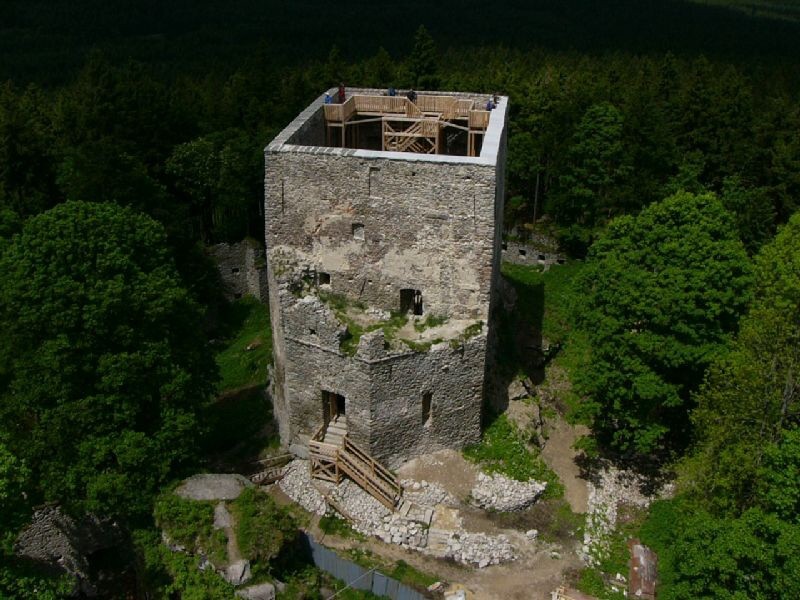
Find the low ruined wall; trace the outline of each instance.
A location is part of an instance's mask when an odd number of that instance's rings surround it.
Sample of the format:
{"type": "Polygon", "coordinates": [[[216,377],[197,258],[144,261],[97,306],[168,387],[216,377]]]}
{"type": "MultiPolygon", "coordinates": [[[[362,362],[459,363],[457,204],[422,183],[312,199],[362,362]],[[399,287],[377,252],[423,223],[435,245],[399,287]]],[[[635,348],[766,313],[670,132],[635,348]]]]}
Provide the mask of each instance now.
{"type": "Polygon", "coordinates": [[[502,261],[522,265],[543,265],[564,264],[566,261],[564,255],[556,251],[549,245],[537,244],[534,242],[510,242],[502,242],[502,261]]]}
{"type": "Polygon", "coordinates": [[[216,263],[219,273],[224,285],[224,292],[227,299],[233,300],[248,294],[263,302],[267,302],[268,294],[266,261],[263,249],[254,240],[244,240],[234,244],[223,243],[208,247],[208,251],[216,263]]]}

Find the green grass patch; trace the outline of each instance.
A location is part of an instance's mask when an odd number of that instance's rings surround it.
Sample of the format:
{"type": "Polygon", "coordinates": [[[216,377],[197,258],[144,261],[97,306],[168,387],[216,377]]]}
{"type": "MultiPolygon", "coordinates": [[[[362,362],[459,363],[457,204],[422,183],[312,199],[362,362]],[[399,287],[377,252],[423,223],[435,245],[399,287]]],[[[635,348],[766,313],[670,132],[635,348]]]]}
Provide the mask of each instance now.
{"type": "Polygon", "coordinates": [[[440,579],[433,575],[423,572],[402,560],[392,563],[383,560],[372,553],[371,551],[360,548],[353,548],[347,551],[347,556],[357,564],[364,568],[370,569],[375,568],[384,574],[404,584],[417,589],[423,590],[440,579]]]}
{"type": "Polygon", "coordinates": [[[221,565],[225,563],[227,558],[227,551],[226,547],[227,539],[224,531],[213,529],[214,513],[214,503],[210,502],[184,499],[177,495],[171,489],[160,496],[155,502],[154,515],[156,523],[169,537],[174,543],[184,546],[192,553],[202,548],[214,565],[221,565]]]}
{"type": "Polygon", "coordinates": [[[390,577],[410,586],[418,588],[426,588],[439,580],[439,578],[424,572],[423,572],[402,560],[399,560],[391,570],[385,573],[390,577]]]}
{"type": "Polygon", "coordinates": [[[396,331],[404,326],[408,321],[408,313],[392,312],[388,320],[366,326],[362,326],[347,314],[350,309],[364,310],[366,306],[360,302],[353,302],[343,295],[320,291],[319,298],[333,310],[340,322],[347,326],[347,334],[340,343],[340,350],[344,353],[352,356],[356,353],[361,337],[366,333],[383,329],[385,341],[389,342],[394,339],[396,331]]]}
{"type": "Polygon", "coordinates": [[[448,318],[445,316],[428,315],[425,320],[421,321],[416,321],[414,324],[414,329],[418,332],[422,332],[427,329],[439,326],[447,322],[448,318]]]}
{"type": "Polygon", "coordinates": [[[532,479],[548,482],[543,498],[557,498],[563,496],[564,490],[557,476],[544,462],[539,455],[531,450],[525,442],[523,435],[516,426],[504,413],[496,417],[484,431],[481,442],[466,448],[463,453],[467,459],[479,465],[483,471],[490,474],[498,473],[523,482],[532,479]]]}
{"type": "Polygon", "coordinates": [[[366,537],[354,530],[346,520],[336,516],[330,515],[325,515],[319,519],[319,528],[327,535],[333,535],[344,538],[361,540],[365,540],[366,537]]]}
{"type": "Polygon", "coordinates": [[[268,307],[252,297],[244,297],[229,305],[222,316],[222,327],[223,335],[221,341],[224,345],[216,355],[216,361],[220,372],[219,393],[257,385],[267,385],[267,368],[272,359],[272,342],[268,307]]]}
{"type": "Polygon", "coordinates": [[[255,488],[246,488],[229,506],[235,521],[235,530],[240,550],[253,564],[254,575],[259,572],[269,572],[269,562],[276,557],[286,543],[296,539],[298,526],[297,522],[289,511],[277,505],[271,497],[255,488]]]}

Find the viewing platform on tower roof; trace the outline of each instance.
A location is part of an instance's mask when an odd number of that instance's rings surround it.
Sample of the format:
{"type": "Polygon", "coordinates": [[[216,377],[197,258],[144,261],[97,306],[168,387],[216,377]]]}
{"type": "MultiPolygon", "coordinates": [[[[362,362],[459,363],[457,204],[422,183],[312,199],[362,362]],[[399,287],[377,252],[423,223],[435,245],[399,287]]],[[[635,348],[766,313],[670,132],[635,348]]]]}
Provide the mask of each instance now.
{"type": "Polygon", "coordinates": [[[498,132],[503,130],[508,98],[482,94],[428,91],[412,93],[398,90],[397,95],[389,95],[387,90],[352,88],[344,89],[344,102],[338,102],[339,92],[333,87],[310,105],[269,147],[270,151],[289,150],[285,146],[319,147],[334,149],[424,155],[443,158],[447,157],[490,158],[496,155],[498,140],[491,135],[493,121],[498,132]]]}

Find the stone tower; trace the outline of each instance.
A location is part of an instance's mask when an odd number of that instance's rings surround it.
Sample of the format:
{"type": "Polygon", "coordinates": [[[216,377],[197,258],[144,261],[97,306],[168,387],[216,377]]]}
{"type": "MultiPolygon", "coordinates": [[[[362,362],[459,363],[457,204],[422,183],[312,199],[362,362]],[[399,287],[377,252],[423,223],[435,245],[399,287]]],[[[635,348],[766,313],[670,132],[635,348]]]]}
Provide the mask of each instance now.
{"type": "Polygon", "coordinates": [[[348,89],[345,103],[325,104],[323,95],[312,103],[266,147],[265,211],[269,291],[274,351],[273,398],[282,441],[299,452],[334,419],[346,420],[347,436],[377,459],[394,466],[414,456],[444,448],[458,448],[479,440],[495,280],[499,275],[505,165],[507,98],[501,97],[492,111],[487,108],[489,97],[476,94],[425,92],[413,99],[385,96],[382,90],[348,89]]]}

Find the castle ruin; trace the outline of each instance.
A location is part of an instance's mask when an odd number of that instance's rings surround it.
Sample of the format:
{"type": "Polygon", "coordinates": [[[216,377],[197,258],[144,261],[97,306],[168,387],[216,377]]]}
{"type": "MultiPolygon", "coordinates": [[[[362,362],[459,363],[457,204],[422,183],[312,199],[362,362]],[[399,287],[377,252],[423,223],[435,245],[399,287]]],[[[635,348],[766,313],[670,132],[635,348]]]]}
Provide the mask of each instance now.
{"type": "MultiPolygon", "coordinates": [[[[493,290],[499,274],[505,167],[507,99],[500,97],[494,110],[487,110],[488,95],[421,91],[416,99],[386,96],[382,90],[348,89],[345,103],[325,104],[323,94],[310,105],[266,147],[265,211],[269,293],[274,348],[273,399],[282,442],[297,452],[330,452],[348,439],[360,454],[393,467],[415,456],[445,448],[459,448],[478,441],[492,327],[493,290]]],[[[337,481],[339,468],[317,460],[320,475],[337,481]]]]}

